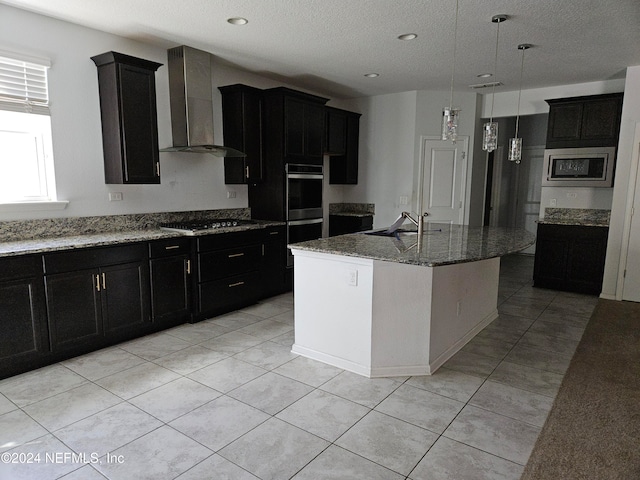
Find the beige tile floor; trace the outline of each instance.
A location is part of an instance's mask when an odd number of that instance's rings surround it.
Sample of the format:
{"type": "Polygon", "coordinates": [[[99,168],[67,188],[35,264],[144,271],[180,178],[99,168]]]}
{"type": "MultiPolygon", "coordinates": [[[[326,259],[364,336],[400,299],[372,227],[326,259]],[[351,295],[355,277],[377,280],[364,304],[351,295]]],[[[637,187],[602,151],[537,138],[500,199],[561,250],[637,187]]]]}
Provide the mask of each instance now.
{"type": "Polygon", "coordinates": [[[533,258],[516,255],[502,259],[498,318],[432,376],[369,379],[290,353],[293,336],[293,299],[287,293],[251,307],[193,325],[185,325],[0,381],[0,479],[227,479],[379,479],[444,480],[519,479],[597,298],[531,288],[533,258]]]}

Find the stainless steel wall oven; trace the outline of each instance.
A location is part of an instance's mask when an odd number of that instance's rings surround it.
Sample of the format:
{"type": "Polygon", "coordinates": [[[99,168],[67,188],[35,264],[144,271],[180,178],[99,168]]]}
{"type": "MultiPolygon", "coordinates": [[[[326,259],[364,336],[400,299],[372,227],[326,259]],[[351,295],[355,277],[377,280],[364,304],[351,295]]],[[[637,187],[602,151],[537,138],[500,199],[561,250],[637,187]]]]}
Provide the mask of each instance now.
{"type": "MultiPolygon", "coordinates": [[[[323,167],[319,165],[295,164],[286,164],[286,206],[287,240],[289,244],[316,239],[322,237],[323,215],[322,201],[323,179],[323,167]]],[[[293,257],[289,251],[287,262],[287,266],[293,266],[293,257]]]]}

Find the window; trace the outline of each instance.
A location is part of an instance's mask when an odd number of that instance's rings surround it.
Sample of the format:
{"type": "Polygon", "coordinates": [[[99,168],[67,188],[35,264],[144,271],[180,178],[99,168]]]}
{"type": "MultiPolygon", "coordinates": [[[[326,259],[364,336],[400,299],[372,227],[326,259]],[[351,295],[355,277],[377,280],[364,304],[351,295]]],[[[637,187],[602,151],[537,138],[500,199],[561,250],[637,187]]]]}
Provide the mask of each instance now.
{"type": "Polygon", "coordinates": [[[56,199],[51,141],[51,127],[48,102],[47,73],[48,65],[46,61],[12,57],[0,55],[0,203],[47,201],[55,201],[56,199]]]}

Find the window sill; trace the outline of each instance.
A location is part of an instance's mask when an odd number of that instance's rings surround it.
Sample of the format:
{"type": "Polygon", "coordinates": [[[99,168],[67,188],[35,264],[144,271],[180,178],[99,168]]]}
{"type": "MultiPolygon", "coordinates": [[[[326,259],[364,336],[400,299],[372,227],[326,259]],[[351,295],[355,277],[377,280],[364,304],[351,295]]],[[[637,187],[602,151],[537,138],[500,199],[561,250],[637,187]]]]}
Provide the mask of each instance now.
{"type": "Polygon", "coordinates": [[[0,203],[0,213],[24,212],[31,211],[60,211],[65,209],[69,203],[68,201],[36,201],[32,202],[22,202],[0,203]]]}

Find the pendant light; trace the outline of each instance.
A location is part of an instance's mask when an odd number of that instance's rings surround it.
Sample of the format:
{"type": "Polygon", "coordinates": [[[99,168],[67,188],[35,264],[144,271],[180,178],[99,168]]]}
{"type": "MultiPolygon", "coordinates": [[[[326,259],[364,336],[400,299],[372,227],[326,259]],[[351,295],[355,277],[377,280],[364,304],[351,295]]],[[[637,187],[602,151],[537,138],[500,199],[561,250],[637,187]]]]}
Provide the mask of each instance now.
{"type": "Polygon", "coordinates": [[[518,138],[519,116],[519,111],[521,98],[524,61],[524,52],[533,46],[530,44],[520,44],[517,48],[522,51],[520,78],[519,93],[518,99],[515,132],[515,136],[509,140],[508,157],[508,161],[513,161],[517,164],[521,163],[522,153],[522,139],[518,138]]]}
{"type": "Polygon", "coordinates": [[[450,99],[449,107],[443,107],[442,130],[442,140],[450,140],[455,144],[457,137],[457,132],[458,120],[460,109],[453,107],[453,101],[454,79],[455,74],[456,52],[457,29],[458,23],[458,0],[456,0],[455,13],[454,34],[453,57],[451,78],[450,99]]]}
{"type": "Polygon", "coordinates": [[[494,78],[496,81],[493,83],[492,92],[491,113],[489,122],[485,123],[483,127],[483,142],[482,147],[484,151],[491,152],[497,148],[498,130],[498,123],[493,121],[493,114],[495,94],[495,86],[497,82],[497,67],[498,56],[499,36],[500,24],[508,19],[507,15],[501,14],[492,17],[492,22],[497,24],[497,28],[495,49],[494,70],[494,78]]]}

